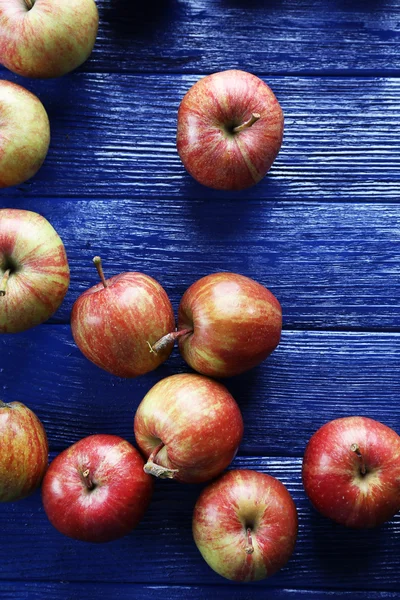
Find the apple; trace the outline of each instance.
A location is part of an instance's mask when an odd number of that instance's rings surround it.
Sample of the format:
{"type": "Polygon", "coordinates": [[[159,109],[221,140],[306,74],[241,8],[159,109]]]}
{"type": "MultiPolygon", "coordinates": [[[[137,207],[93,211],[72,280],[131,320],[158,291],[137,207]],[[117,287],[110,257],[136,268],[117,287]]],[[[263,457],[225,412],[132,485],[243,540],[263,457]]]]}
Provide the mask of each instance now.
{"type": "Polygon", "coordinates": [[[0,188],[17,185],[33,177],[41,166],[47,154],[50,140],[50,127],[47,113],[43,105],[36,96],[21,86],[4,80],[0,80],[0,188]]]}
{"type": "Polygon", "coordinates": [[[0,437],[1,441],[0,464],[0,502],[9,502],[19,500],[30,495],[39,487],[48,465],[48,442],[44,427],[36,415],[26,406],[19,402],[6,403],[0,400],[0,437]]]}
{"type": "Polygon", "coordinates": [[[148,460],[145,466],[146,472],[160,478],[169,478],[188,483],[197,483],[206,481],[216,476],[225,469],[234,458],[243,435],[243,423],[240,410],[235,400],[223,385],[211,379],[195,374],[177,374],[159,381],[146,395],[138,407],[134,421],[134,430],[137,443],[148,460]]]}
{"type": "Polygon", "coordinates": [[[26,77],[37,78],[47,78],[61,76],[80,66],[90,55],[96,39],[99,19],[96,5],[93,0],[0,0],[0,60],[3,65],[15,73],[26,77]]]}
{"type": "Polygon", "coordinates": [[[195,506],[193,516],[193,534],[195,542],[204,559],[212,569],[225,578],[236,581],[252,581],[264,579],[274,574],[286,564],[293,552],[297,535],[298,524],[296,507],[289,492],[281,482],[273,477],[256,471],[243,469],[230,471],[203,490],[195,506]]]}
{"type": "Polygon", "coordinates": [[[165,291],[158,282],[149,276],[138,272],[126,272],[105,280],[100,257],[95,257],[93,261],[98,271],[101,282],[83,293],[75,302],[71,316],[71,326],[74,340],[84,355],[96,365],[111,373],[120,377],[136,377],[155,369],[169,357],[173,347],[173,340],[167,341],[156,354],[152,349],[152,344],[167,332],[175,328],[173,309],[165,291]]]}
{"type": "Polygon", "coordinates": [[[277,346],[280,340],[282,324],[282,310],[279,302],[273,294],[259,283],[247,277],[233,273],[216,273],[202,278],[189,287],[182,298],[178,313],[178,331],[154,344],[153,350],[157,352],[173,339],[178,339],[180,351],[185,361],[195,370],[205,375],[215,377],[228,377],[242,373],[261,363],[277,346]]]}
{"type": "Polygon", "coordinates": [[[311,438],[306,448],[303,460],[303,485],[311,502],[317,510],[325,516],[345,526],[357,528],[370,528],[380,525],[394,516],[400,508],[399,482],[400,478],[400,438],[396,432],[382,423],[366,417],[355,416],[336,419],[323,425],[311,438]]]}
{"type": "Polygon", "coordinates": [[[138,451],[125,440],[115,435],[98,434],[86,437],[77,442],[57,456],[50,465],[43,482],[42,491],[43,505],[48,518],[55,528],[68,537],[87,542],[105,542],[121,538],[135,528],[144,515],[151,499],[153,488],[152,478],[143,471],[143,460],[138,451]]]}
{"type": "Polygon", "coordinates": [[[283,112],[272,90],[260,79],[254,75],[240,70],[229,70],[208,75],[196,82],[183,98],[178,111],[177,138],[177,149],[185,168],[200,183],[211,188],[223,190],[242,190],[259,182],[267,173],[279,152],[282,142],[284,122],[283,112]]]}
{"type": "Polygon", "coordinates": [[[61,304],[68,289],[70,278],[70,273],[65,249],[61,239],[50,223],[42,216],[31,211],[15,209],[0,209],[0,333],[18,333],[42,323],[54,314],[61,304]]]}

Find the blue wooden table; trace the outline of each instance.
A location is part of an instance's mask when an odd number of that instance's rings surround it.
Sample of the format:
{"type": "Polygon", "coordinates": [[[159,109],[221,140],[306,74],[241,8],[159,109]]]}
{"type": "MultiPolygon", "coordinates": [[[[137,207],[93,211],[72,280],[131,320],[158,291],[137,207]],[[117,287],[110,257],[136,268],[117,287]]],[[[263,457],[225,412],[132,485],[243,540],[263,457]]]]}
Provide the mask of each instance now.
{"type": "Polygon", "coordinates": [[[243,410],[245,438],[233,466],[260,470],[281,478],[293,495],[299,511],[299,535],[295,553],[286,567],[271,579],[252,585],[231,584],[212,572],[199,555],[191,536],[191,513],[201,487],[158,481],[153,501],[139,528],[123,539],[104,545],[89,545],[64,538],[47,521],[39,495],[0,508],[0,599],[64,600],[114,598],[267,600],[351,598],[355,600],[400,598],[400,515],[378,530],[355,532],[335,525],[316,514],[307,501],[301,483],[301,457],[309,437],[323,423],[340,416],[360,414],[380,420],[400,432],[400,207],[400,1],[394,0],[154,0],[148,2],[99,0],[100,32],[92,58],[75,73],[53,81],[24,80],[0,68],[0,77],[21,83],[39,95],[51,118],[52,140],[47,160],[37,176],[23,185],[0,192],[0,206],[24,208],[41,213],[53,224],[65,243],[71,269],[71,285],[63,305],[51,321],[25,333],[0,337],[0,390],[3,401],[23,400],[46,424],[52,456],[86,435],[101,432],[118,434],[133,442],[133,415],[141,399],[155,382],[171,374],[188,370],[177,352],[160,369],[136,380],[119,380],[88,363],[73,343],[69,323],[72,304],[79,294],[98,280],[90,259],[100,253],[107,276],[126,270],[143,270],[165,286],[176,310],[184,289],[201,276],[221,270],[238,272],[257,279],[275,293],[283,306],[284,328],[281,345],[263,365],[226,383],[243,410]],[[252,189],[239,193],[210,192],[186,175],[175,148],[176,116],[181,97],[200,76],[228,68],[242,68],[260,76],[274,89],[286,115],[283,147],[268,177],[252,189]]]}

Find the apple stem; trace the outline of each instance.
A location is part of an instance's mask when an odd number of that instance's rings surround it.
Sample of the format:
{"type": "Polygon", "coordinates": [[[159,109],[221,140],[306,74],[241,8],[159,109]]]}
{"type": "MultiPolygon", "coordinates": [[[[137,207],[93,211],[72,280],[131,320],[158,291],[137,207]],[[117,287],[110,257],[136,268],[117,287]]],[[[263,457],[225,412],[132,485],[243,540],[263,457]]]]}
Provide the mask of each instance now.
{"type": "Polygon", "coordinates": [[[150,352],[156,354],[162,350],[167,347],[181,337],[188,334],[193,333],[193,329],[185,329],[169,333],[164,336],[153,345],[147,342],[149,346],[150,352]]]}
{"type": "Polygon", "coordinates": [[[2,297],[6,295],[6,290],[9,278],[11,272],[10,269],[7,269],[4,274],[2,279],[0,283],[0,297],[2,297]]]}
{"type": "Polygon", "coordinates": [[[25,3],[28,9],[29,10],[33,8],[33,4],[34,4],[33,0],[25,0],[25,3]]]}
{"type": "Polygon", "coordinates": [[[83,480],[88,490],[93,490],[95,486],[90,476],[90,470],[88,469],[82,472],[82,474],[83,480]]]}
{"type": "Polygon", "coordinates": [[[252,126],[255,122],[259,120],[261,116],[259,113],[252,113],[251,118],[246,121],[240,125],[234,128],[233,129],[233,133],[238,133],[252,126]]]}
{"type": "Polygon", "coordinates": [[[161,442],[151,453],[146,464],[144,465],[144,469],[145,473],[149,474],[161,479],[173,479],[178,471],[178,469],[169,469],[155,463],[155,459],[160,450],[164,447],[164,443],[161,442]]]}
{"type": "Polygon", "coordinates": [[[7,403],[3,402],[5,401],[0,400],[0,408],[6,408],[8,406],[7,403]]]}
{"type": "Polygon", "coordinates": [[[353,445],[352,443],[351,450],[356,454],[360,461],[360,471],[362,475],[366,475],[366,467],[365,463],[364,458],[359,448],[358,444],[354,443],[353,445]]]}
{"type": "Polygon", "coordinates": [[[254,548],[252,540],[252,530],[249,528],[248,527],[246,532],[247,540],[247,544],[245,548],[245,552],[248,554],[252,554],[254,552],[254,548]]]}
{"type": "Polygon", "coordinates": [[[93,259],[93,263],[94,263],[98,272],[100,278],[103,284],[104,288],[108,287],[108,285],[104,275],[101,258],[99,256],[95,256],[93,259]]]}

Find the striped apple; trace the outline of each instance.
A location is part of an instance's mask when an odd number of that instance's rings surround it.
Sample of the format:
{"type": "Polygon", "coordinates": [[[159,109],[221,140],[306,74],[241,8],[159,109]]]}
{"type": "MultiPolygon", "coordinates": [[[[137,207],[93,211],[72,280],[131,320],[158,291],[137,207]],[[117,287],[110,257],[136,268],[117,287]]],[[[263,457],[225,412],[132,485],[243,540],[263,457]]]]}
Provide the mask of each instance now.
{"type": "Polygon", "coordinates": [[[243,435],[243,422],[240,410],[235,400],[223,385],[213,380],[197,374],[177,374],[161,380],[149,391],[140,404],[135,415],[134,428],[136,440],[141,450],[148,458],[145,468],[146,472],[160,478],[167,478],[189,483],[197,483],[209,480],[221,473],[230,463],[235,456],[243,435]]]}
{"type": "Polygon", "coordinates": [[[16,333],[30,328],[46,321],[60,306],[68,289],[70,278],[69,268],[65,249],[61,239],[53,227],[43,216],[30,211],[15,209],[0,209],[0,333],[16,333]]]}
{"type": "Polygon", "coordinates": [[[137,377],[155,369],[169,357],[173,347],[173,340],[167,342],[161,350],[155,354],[151,347],[159,338],[175,328],[173,309],[165,291],[159,283],[150,276],[137,272],[125,272],[107,279],[104,275],[100,257],[92,259],[98,270],[101,282],[84,292],[75,302],[71,316],[71,326],[74,339],[83,354],[96,365],[119,377],[137,377]]]}
{"type": "Polygon", "coordinates": [[[48,462],[48,444],[45,430],[40,420],[28,407],[19,402],[4,403],[0,399],[0,437],[1,441],[0,464],[0,502],[6,502],[15,501],[26,497],[34,492],[40,484],[47,468],[48,462]]]}
{"type": "Polygon", "coordinates": [[[282,143],[284,122],[283,112],[277,99],[271,89],[260,79],[254,75],[240,70],[228,70],[207,76],[196,82],[183,98],[178,111],[177,138],[177,149],[185,168],[199,183],[212,188],[226,190],[239,190],[247,188],[259,182],[267,173],[279,152],[282,143]]]}

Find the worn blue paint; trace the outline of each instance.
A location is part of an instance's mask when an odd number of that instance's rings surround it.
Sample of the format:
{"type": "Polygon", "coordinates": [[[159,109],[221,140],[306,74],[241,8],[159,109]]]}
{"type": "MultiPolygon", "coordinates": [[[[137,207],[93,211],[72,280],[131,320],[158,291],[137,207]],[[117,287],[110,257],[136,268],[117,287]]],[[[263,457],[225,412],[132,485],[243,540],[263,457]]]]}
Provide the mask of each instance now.
{"type": "Polygon", "coordinates": [[[299,509],[300,527],[297,548],[289,565],[269,581],[243,586],[226,583],[205,565],[191,540],[190,514],[201,487],[158,482],[152,506],[136,531],[122,540],[103,546],[89,546],[64,538],[49,526],[38,493],[25,501],[3,506],[0,515],[0,600],[72,600],[84,598],[224,599],[327,600],[338,597],[356,600],[390,600],[400,598],[399,515],[378,531],[348,532],[317,515],[310,506],[301,487],[301,457],[309,436],[324,422],[348,414],[363,414],[383,421],[400,432],[400,266],[400,160],[400,7],[399,0],[312,0],[155,0],[146,4],[124,0],[98,0],[101,20],[98,42],[90,60],[75,73],[54,81],[23,80],[0,68],[0,76],[21,83],[39,95],[51,118],[52,142],[46,162],[35,178],[18,187],[0,192],[0,207],[19,207],[39,212],[52,222],[65,242],[71,269],[71,286],[63,305],[50,322],[24,334],[0,337],[0,395],[5,401],[22,400],[31,406],[45,423],[53,455],[81,437],[96,432],[116,433],[133,441],[132,423],[135,409],[146,391],[163,376],[187,370],[177,350],[162,368],[135,381],[115,378],[90,365],[74,345],[69,326],[71,306],[78,295],[97,280],[90,258],[101,253],[107,274],[139,269],[157,278],[169,292],[175,311],[186,288],[200,276],[220,270],[236,271],[258,279],[275,293],[283,305],[284,331],[279,349],[259,368],[226,382],[242,408],[246,433],[233,467],[254,468],[276,475],[289,487],[299,509]],[[201,75],[234,66],[261,75],[274,90],[285,112],[285,136],[282,150],[268,177],[255,187],[240,193],[219,193],[203,188],[187,175],[175,150],[176,113],[183,94],[201,75]]]}

